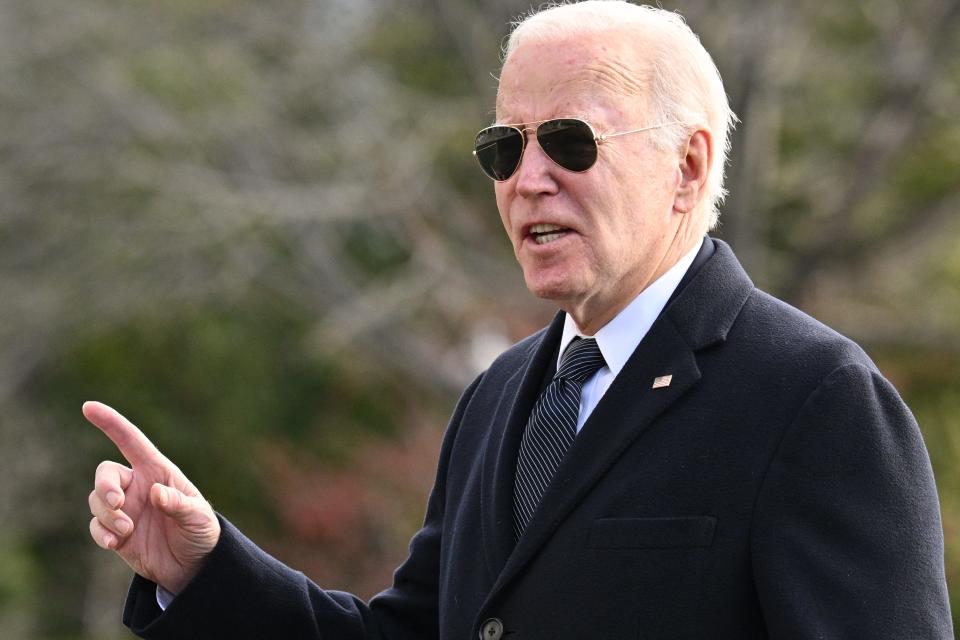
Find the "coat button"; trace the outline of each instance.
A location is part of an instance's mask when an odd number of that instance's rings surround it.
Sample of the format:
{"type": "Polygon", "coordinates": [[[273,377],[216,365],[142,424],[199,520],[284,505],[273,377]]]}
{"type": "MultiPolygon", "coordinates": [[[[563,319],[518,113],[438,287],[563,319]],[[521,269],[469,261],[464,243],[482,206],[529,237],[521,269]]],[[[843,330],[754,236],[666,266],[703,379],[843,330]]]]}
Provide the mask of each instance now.
{"type": "Polygon", "coordinates": [[[496,618],[490,618],[482,623],[479,634],[480,640],[500,640],[503,635],[503,625],[502,621],[496,618]]]}

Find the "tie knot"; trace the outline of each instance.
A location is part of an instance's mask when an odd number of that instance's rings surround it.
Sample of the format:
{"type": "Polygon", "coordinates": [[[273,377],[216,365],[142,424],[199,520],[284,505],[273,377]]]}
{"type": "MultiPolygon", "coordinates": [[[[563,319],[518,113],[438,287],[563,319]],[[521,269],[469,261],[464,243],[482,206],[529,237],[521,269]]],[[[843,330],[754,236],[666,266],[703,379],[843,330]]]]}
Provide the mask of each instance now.
{"type": "Polygon", "coordinates": [[[598,345],[595,339],[591,338],[582,339],[578,337],[572,341],[563,354],[557,373],[555,377],[571,380],[579,383],[583,382],[606,364],[598,345]]]}

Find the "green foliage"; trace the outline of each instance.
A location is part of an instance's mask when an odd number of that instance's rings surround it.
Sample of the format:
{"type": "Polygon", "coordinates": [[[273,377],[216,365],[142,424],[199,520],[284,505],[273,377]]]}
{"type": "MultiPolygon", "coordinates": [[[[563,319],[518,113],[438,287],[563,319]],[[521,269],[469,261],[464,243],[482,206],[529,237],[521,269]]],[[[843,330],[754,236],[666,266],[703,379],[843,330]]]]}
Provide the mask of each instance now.
{"type": "MultiPolygon", "coordinates": [[[[154,316],[132,318],[129,322],[81,338],[45,376],[37,394],[56,401],[52,409],[65,424],[77,422],[77,409],[85,399],[100,399],[127,413],[204,491],[220,508],[248,521],[271,514],[270,504],[264,502],[259,455],[261,443],[289,443],[318,460],[336,464],[350,447],[366,437],[396,434],[404,398],[398,384],[347,361],[325,360],[306,349],[310,326],[306,318],[263,299],[227,307],[174,309],[154,316]]],[[[92,429],[83,438],[102,450],[102,438],[92,429]]]]}
{"type": "Polygon", "coordinates": [[[435,21],[436,15],[417,13],[408,9],[394,9],[389,15],[378,21],[369,34],[364,53],[388,66],[394,77],[404,85],[412,89],[441,97],[455,96],[469,94],[472,88],[457,55],[451,55],[453,43],[448,32],[442,30],[442,25],[435,21]]]}
{"type": "Polygon", "coordinates": [[[402,236],[402,229],[392,229],[380,222],[373,224],[367,221],[356,221],[346,225],[342,232],[344,250],[349,259],[363,272],[372,276],[387,276],[410,259],[410,241],[402,236]]]}
{"type": "Polygon", "coordinates": [[[35,597],[38,582],[37,569],[34,559],[25,545],[21,541],[13,540],[7,535],[0,539],[0,610],[20,607],[29,602],[35,597]]]}
{"type": "Polygon", "coordinates": [[[931,128],[924,138],[916,142],[903,157],[893,186],[898,196],[898,204],[908,205],[918,209],[937,201],[955,191],[960,181],[960,129],[955,122],[942,122],[931,128]]]}
{"type": "Polygon", "coordinates": [[[815,31],[833,50],[854,50],[861,47],[874,45],[880,33],[870,15],[872,8],[863,3],[832,3],[822,5],[813,25],[815,31]]]}

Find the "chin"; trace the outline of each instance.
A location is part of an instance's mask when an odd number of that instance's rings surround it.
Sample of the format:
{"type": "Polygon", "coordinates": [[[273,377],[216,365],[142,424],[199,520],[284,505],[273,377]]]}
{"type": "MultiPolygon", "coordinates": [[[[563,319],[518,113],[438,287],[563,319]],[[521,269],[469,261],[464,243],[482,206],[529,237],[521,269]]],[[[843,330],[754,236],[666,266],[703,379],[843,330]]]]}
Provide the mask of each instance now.
{"type": "Polygon", "coordinates": [[[576,297],[576,289],[569,280],[565,279],[526,277],[525,280],[528,290],[537,297],[546,300],[554,301],[559,303],[570,300],[576,297]]]}

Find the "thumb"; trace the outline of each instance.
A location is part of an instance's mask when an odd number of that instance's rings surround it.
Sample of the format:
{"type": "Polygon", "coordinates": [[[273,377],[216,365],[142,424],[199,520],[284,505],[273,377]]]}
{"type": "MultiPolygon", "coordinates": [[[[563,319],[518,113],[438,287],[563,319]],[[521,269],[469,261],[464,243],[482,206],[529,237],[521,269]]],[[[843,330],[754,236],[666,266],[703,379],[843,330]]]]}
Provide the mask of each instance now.
{"type": "Polygon", "coordinates": [[[173,518],[182,523],[186,524],[198,511],[198,498],[188,496],[177,489],[155,482],[150,489],[150,500],[153,505],[166,515],[173,518]]]}

